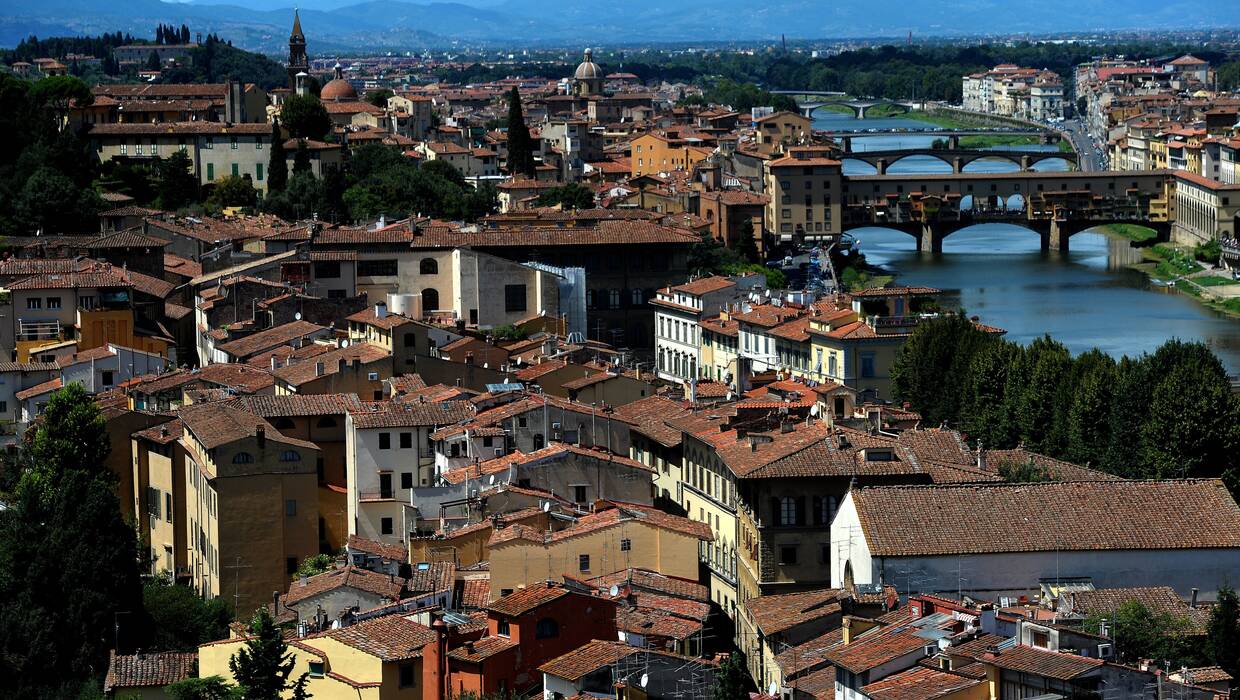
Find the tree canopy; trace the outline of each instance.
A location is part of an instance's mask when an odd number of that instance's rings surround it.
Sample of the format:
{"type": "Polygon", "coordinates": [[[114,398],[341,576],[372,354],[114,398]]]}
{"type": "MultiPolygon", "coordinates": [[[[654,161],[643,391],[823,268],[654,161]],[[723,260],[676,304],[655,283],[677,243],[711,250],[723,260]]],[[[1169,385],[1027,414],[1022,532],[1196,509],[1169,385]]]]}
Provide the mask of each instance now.
{"type": "Polygon", "coordinates": [[[285,100],[280,111],[280,122],[292,138],[305,138],[322,141],[331,130],[331,119],[321,101],[312,95],[292,95],[285,100]]]}

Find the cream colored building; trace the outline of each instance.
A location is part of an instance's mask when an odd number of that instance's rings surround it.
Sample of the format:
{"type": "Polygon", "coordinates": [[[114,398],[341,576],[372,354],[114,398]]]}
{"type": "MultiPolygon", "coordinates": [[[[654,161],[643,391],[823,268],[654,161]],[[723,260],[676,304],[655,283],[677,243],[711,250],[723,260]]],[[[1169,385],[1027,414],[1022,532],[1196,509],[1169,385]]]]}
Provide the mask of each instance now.
{"type": "Polygon", "coordinates": [[[192,172],[198,176],[200,184],[208,185],[226,176],[249,177],[255,188],[266,192],[272,128],[267,123],[236,123],[193,121],[183,122],[95,124],[86,134],[101,163],[118,160],[140,162],[169,157],[179,149],[190,157],[192,172]]]}
{"type": "Polygon", "coordinates": [[[842,165],[840,161],[829,157],[829,151],[823,147],[790,148],[784,157],[764,162],[764,191],[769,197],[766,215],[767,227],[782,241],[829,238],[841,232],[842,179],[842,165]]]}
{"type": "Polygon", "coordinates": [[[758,119],[755,123],[755,139],[758,144],[790,146],[796,145],[804,142],[810,134],[812,122],[810,118],[796,113],[785,111],[780,111],[758,119]]]}
{"type": "Polygon", "coordinates": [[[272,593],[286,591],[291,575],[305,558],[318,552],[317,447],[312,443],[285,437],[263,419],[226,403],[190,405],[178,411],[185,429],[180,442],[186,453],[186,515],[187,567],[194,589],[206,597],[230,597],[240,617],[271,600],[272,593]]]}
{"type": "Polygon", "coordinates": [[[665,575],[698,580],[698,563],[695,555],[700,543],[714,541],[711,529],[703,523],[665,513],[652,507],[603,503],[605,509],[582,516],[566,528],[555,532],[544,532],[519,523],[494,532],[489,542],[491,579],[490,598],[494,600],[527,585],[546,580],[560,581],[566,575],[576,578],[592,578],[628,568],[641,568],[659,572],[665,575]]]}

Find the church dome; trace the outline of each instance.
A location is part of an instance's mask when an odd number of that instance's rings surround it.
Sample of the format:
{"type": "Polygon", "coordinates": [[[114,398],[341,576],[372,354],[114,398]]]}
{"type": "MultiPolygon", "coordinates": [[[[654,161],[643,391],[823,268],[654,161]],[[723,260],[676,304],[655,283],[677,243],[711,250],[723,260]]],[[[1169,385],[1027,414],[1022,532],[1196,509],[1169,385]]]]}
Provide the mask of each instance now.
{"type": "Polygon", "coordinates": [[[320,101],[354,101],[358,99],[357,92],[349,82],[343,78],[341,65],[338,62],[335,67],[335,75],[334,79],[325,84],[320,91],[320,101]]]}
{"type": "Polygon", "coordinates": [[[584,59],[582,63],[578,65],[575,71],[574,78],[578,80],[595,79],[603,77],[602,71],[598,65],[592,61],[592,53],[591,49],[587,48],[584,53],[584,59]]]}

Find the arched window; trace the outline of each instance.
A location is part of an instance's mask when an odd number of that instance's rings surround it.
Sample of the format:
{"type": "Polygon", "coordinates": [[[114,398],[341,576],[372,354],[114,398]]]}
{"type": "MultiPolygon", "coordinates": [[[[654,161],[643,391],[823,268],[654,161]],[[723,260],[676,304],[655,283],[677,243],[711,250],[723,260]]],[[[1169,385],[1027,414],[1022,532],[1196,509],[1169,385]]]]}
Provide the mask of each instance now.
{"type": "Polygon", "coordinates": [[[281,430],[285,429],[294,428],[294,423],[289,417],[278,417],[273,423],[274,427],[281,430]]]}
{"type": "Polygon", "coordinates": [[[643,289],[631,289],[632,301],[632,306],[641,306],[644,302],[643,293],[643,289]]]}
{"type": "Polygon", "coordinates": [[[559,626],[557,621],[551,618],[542,618],[536,624],[536,639],[547,639],[559,637],[559,626]]]}
{"type": "Polygon", "coordinates": [[[439,295],[437,290],[433,288],[426,288],[421,292],[423,313],[428,313],[439,309],[439,295]]]}
{"type": "Polygon", "coordinates": [[[239,452],[234,455],[232,462],[235,464],[248,464],[254,462],[254,458],[249,452],[239,452]]]}
{"type": "Polygon", "coordinates": [[[419,273],[425,275],[432,275],[438,273],[438,268],[437,261],[432,258],[423,258],[419,264],[419,273]]]}
{"type": "Polygon", "coordinates": [[[317,427],[324,428],[328,428],[337,427],[337,421],[333,417],[329,416],[323,416],[317,423],[317,427]]]}
{"type": "Polygon", "coordinates": [[[301,461],[301,454],[294,450],[286,450],[281,453],[280,460],[282,462],[296,462],[301,461]]]}

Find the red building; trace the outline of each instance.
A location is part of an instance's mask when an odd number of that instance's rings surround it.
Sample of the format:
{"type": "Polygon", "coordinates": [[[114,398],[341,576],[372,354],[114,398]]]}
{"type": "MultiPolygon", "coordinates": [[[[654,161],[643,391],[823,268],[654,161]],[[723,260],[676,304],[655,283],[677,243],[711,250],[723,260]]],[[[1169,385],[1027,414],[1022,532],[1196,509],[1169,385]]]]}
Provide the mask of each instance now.
{"type": "Polygon", "coordinates": [[[595,639],[615,639],[616,601],[568,589],[558,583],[546,582],[516,591],[493,602],[487,609],[487,634],[475,640],[467,641],[447,653],[450,695],[457,696],[470,692],[480,697],[493,693],[518,694],[540,685],[542,678],[539,666],[595,639]]]}

